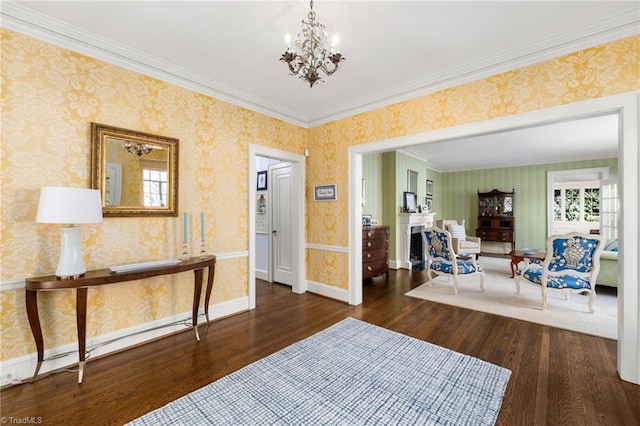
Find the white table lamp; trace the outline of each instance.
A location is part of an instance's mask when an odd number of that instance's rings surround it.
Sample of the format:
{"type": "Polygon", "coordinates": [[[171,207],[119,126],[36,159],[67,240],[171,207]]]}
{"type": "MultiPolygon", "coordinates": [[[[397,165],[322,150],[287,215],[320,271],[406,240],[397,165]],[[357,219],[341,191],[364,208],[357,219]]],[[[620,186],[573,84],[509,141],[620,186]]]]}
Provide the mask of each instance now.
{"type": "Polygon", "coordinates": [[[86,223],[98,223],[102,221],[102,204],[99,190],[80,188],[56,187],[43,187],[40,195],[36,223],[58,223],[67,225],[61,229],[61,251],[58,265],[56,271],[56,276],[66,278],[76,278],[86,272],[81,247],[81,229],[76,225],[86,223]]]}

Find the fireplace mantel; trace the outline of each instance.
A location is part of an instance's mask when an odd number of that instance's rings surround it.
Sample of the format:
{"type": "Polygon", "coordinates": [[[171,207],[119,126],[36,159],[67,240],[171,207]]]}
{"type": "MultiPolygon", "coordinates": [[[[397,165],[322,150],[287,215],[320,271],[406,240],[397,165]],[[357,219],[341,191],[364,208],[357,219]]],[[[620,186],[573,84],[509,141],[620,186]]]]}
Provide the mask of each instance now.
{"type": "Polygon", "coordinates": [[[400,268],[412,270],[412,263],[410,259],[411,228],[414,227],[428,228],[433,226],[436,213],[432,212],[427,213],[399,213],[400,252],[401,256],[400,268]]]}

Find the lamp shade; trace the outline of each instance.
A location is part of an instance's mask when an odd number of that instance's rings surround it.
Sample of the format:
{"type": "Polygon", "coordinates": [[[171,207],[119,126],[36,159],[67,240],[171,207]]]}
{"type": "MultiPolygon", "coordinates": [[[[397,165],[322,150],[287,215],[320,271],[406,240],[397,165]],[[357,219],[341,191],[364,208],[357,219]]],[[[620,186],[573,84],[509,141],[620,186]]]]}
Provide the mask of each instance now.
{"type": "Polygon", "coordinates": [[[61,187],[43,187],[41,190],[36,221],[39,223],[53,223],[72,224],[95,223],[102,222],[102,205],[100,191],[93,189],[61,187]]]}

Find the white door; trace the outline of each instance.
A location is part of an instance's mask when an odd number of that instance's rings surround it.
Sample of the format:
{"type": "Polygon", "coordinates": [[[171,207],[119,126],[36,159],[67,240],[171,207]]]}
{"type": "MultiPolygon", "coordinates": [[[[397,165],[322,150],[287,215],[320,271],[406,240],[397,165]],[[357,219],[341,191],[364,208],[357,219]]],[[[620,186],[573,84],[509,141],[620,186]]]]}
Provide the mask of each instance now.
{"type": "Polygon", "coordinates": [[[272,185],[271,197],[272,197],[271,205],[273,206],[272,215],[272,259],[273,281],[293,286],[295,270],[294,272],[293,251],[294,244],[293,237],[293,230],[296,225],[295,221],[298,215],[292,210],[296,207],[292,201],[292,167],[290,163],[284,163],[269,166],[270,178],[272,185]]]}

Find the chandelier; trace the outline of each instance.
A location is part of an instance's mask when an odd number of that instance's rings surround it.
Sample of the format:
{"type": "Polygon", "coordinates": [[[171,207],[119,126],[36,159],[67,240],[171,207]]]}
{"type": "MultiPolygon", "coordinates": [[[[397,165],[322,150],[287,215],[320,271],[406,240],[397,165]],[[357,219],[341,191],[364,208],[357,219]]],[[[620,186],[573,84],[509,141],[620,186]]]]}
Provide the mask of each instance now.
{"type": "Polygon", "coordinates": [[[286,62],[292,75],[296,75],[300,78],[309,82],[311,88],[318,81],[325,81],[320,78],[319,70],[328,76],[334,74],[338,69],[341,62],[345,60],[336,47],[339,38],[334,36],[333,41],[329,49],[325,45],[327,38],[327,33],[324,24],[315,20],[316,15],[313,9],[314,2],[310,0],[310,10],[308,14],[308,20],[302,20],[302,34],[299,33],[294,40],[295,48],[290,47],[290,35],[286,35],[287,50],[281,56],[280,61],[286,62]]]}
{"type": "Polygon", "coordinates": [[[130,153],[139,156],[146,154],[148,154],[152,151],[153,147],[148,145],[129,141],[125,141],[122,146],[125,149],[130,153]]]}

